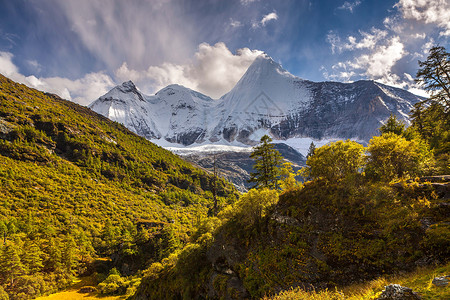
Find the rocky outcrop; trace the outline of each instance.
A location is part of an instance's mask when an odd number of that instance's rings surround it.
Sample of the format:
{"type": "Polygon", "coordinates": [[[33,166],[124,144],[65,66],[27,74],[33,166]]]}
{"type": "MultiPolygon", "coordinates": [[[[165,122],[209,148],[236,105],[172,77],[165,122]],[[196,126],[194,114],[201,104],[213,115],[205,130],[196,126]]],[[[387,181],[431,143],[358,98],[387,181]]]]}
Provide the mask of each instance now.
{"type": "Polygon", "coordinates": [[[421,299],[421,297],[411,289],[407,287],[404,287],[398,284],[392,284],[387,286],[386,286],[382,293],[381,294],[377,299],[378,300],[417,300],[421,299]]]}
{"type": "Polygon", "coordinates": [[[432,284],[436,285],[434,286],[444,287],[448,286],[450,281],[450,279],[449,281],[450,275],[445,276],[436,277],[432,280],[432,284]]]}

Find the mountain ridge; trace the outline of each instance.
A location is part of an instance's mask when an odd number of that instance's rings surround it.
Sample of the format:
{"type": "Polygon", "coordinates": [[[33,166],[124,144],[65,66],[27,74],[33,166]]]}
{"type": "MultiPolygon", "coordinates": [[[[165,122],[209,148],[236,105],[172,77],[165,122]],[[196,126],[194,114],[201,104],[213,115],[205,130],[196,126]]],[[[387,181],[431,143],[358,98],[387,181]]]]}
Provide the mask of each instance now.
{"type": "MultiPolygon", "coordinates": [[[[150,96],[137,91],[116,93],[117,87],[92,103],[89,108],[125,125],[133,131],[151,140],[187,146],[195,144],[229,144],[253,146],[259,141],[261,129],[277,140],[281,141],[294,138],[331,139],[353,139],[366,143],[389,116],[393,114],[408,125],[408,115],[414,104],[424,99],[404,90],[382,84],[374,81],[364,80],[351,83],[329,82],[315,82],[299,78],[285,70],[268,56],[264,54],[257,57],[231,91],[216,100],[198,92],[179,85],[170,85],[150,96]],[[136,99],[145,99],[141,103],[136,99]]],[[[125,81],[126,86],[131,84],[125,81]]]]}

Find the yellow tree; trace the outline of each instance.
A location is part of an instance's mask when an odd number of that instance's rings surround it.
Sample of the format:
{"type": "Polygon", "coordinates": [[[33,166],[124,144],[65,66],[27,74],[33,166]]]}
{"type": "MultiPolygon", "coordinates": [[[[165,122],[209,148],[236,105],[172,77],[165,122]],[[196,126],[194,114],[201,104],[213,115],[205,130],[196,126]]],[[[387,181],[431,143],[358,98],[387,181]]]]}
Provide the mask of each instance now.
{"type": "Polygon", "coordinates": [[[279,186],[281,190],[287,190],[292,189],[298,186],[299,186],[299,184],[295,177],[298,175],[293,171],[292,164],[289,162],[285,162],[280,169],[280,179],[278,185],[279,186]]]}
{"type": "Polygon", "coordinates": [[[339,141],[328,144],[316,149],[313,155],[309,157],[306,163],[310,168],[310,174],[312,178],[317,178],[321,177],[331,181],[337,181],[357,175],[358,175],[363,166],[364,160],[364,148],[360,143],[348,140],[346,141],[339,141]]]}
{"type": "Polygon", "coordinates": [[[245,224],[250,225],[259,225],[261,220],[265,216],[268,207],[278,202],[278,192],[267,188],[261,189],[252,189],[247,193],[241,196],[236,205],[237,210],[241,217],[241,221],[245,224]]]}
{"type": "Polygon", "coordinates": [[[393,133],[386,133],[381,136],[373,137],[369,142],[367,150],[368,155],[367,158],[366,175],[374,179],[386,181],[389,181],[395,178],[400,178],[409,175],[413,176],[419,173],[422,163],[432,156],[418,141],[414,140],[409,141],[402,137],[393,133]]]}

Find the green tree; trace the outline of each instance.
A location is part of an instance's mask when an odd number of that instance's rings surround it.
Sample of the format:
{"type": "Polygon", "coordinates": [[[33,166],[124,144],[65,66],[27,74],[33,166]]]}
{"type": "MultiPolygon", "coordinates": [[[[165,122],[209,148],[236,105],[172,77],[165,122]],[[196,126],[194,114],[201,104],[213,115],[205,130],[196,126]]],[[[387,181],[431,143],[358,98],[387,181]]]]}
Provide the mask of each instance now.
{"type": "Polygon", "coordinates": [[[63,245],[61,253],[61,261],[65,270],[67,274],[71,274],[73,268],[77,266],[78,259],[77,254],[77,245],[74,239],[71,235],[67,235],[63,241],[63,245]]]}
{"type": "Polygon", "coordinates": [[[306,158],[308,159],[310,156],[314,155],[316,147],[314,143],[315,142],[311,142],[311,144],[310,144],[306,158]]]}
{"type": "Polygon", "coordinates": [[[256,161],[253,167],[256,171],[252,173],[249,182],[252,182],[256,184],[255,188],[276,188],[278,178],[279,174],[279,166],[282,160],[282,156],[278,151],[274,149],[274,145],[270,143],[272,140],[269,136],[265,135],[261,138],[259,145],[254,147],[254,149],[250,156],[250,157],[256,161]]]}
{"type": "Polygon", "coordinates": [[[348,140],[346,141],[339,141],[328,144],[316,149],[314,155],[309,157],[306,163],[310,168],[310,174],[312,178],[318,178],[320,177],[325,178],[330,181],[338,181],[347,178],[351,178],[359,174],[364,162],[364,148],[360,143],[348,140]]]}
{"type": "Polygon", "coordinates": [[[3,239],[3,244],[6,244],[6,239],[8,231],[8,228],[4,221],[0,221],[0,238],[3,239]]]}
{"type": "Polygon", "coordinates": [[[21,261],[20,257],[18,253],[19,252],[16,246],[12,243],[8,243],[3,249],[1,254],[0,265],[0,273],[2,278],[7,282],[11,285],[9,286],[13,288],[16,277],[20,276],[20,275],[24,274],[25,269],[21,261]]]}
{"type": "Polygon", "coordinates": [[[405,125],[403,122],[399,121],[395,115],[391,114],[389,118],[387,119],[386,123],[382,125],[379,129],[380,133],[383,134],[391,132],[400,135],[404,134],[405,130],[405,125]]]}
{"type": "Polygon", "coordinates": [[[178,239],[175,231],[172,225],[169,225],[164,227],[161,231],[161,233],[160,237],[158,241],[159,257],[160,260],[167,257],[176,250],[176,249],[180,247],[180,243],[178,239]]]}
{"type": "Polygon", "coordinates": [[[437,102],[443,106],[447,115],[448,115],[450,108],[450,52],[449,54],[443,46],[433,46],[430,50],[427,60],[418,62],[420,68],[416,75],[416,81],[420,83],[425,90],[429,91],[432,94],[428,100],[430,102],[437,102]]]}
{"type": "Polygon", "coordinates": [[[409,141],[402,137],[393,133],[386,133],[381,136],[372,138],[369,143],[367,149],[368,154],[367,159],[366,174],[371,178],[379,180],[388,181],[408,175],[413,176],[418,174],[422,163],[426,160],[427,156],[431,156],[431,154],[424,153],[424,150],[421,150],[420,145],[416,140],[409,141]]]}
{"type": "Polygon", "coordinates": [[[107,219],[103,228],[101,234],[103,245],[106,249],[108,253],[112,252],[113,248],[116,244],[117,234],[117,230],[110,220],[108,219],[107,219]]]}
{"type": "Polygon", "coordinates": [[[28,274],[33,274],[40,271],[43,267],[43,262],[42,257],[44,253],[40,250],[39,246],[34,242],[30,242],[25,244],[25,248],[22,260],[28,270],[28,274]]]}
{"type": "Polygon", "coordinates": [[[55,238],[51,238],[48,243],[48,245],[45,250],[45,253],[48,253],[48,256],[44,264],[46,269],[50,271],[58,272],[61,271],[62,267],[62,254],[61,247],[58,245],[62,242],[60,240],[55,238]]]}
{"type": "Polygon", "coordinates": [[[9,300],[9,296],[8,294],[0,284],[0,300],[9,300]]]}

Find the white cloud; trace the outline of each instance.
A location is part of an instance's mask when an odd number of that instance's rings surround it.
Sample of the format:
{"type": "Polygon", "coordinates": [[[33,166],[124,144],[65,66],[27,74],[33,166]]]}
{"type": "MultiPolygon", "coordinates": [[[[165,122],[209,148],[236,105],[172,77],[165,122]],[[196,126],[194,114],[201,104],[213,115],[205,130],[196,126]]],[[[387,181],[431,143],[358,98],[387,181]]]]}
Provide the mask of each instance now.
{"type": "Polygon", "coordinates": [[[180,64],[164,63],[159,66],[151,66],[146,70],[141,71],[129,68],[127,63],[123,63],[121,67],[116,70],[116,77],[121,81],[131,80],[145,92],[150,93],[154,92],[170,84],[179,84],[198,91],[215,98],[219,97],[231,90],[257,56],[264,52],[247,48],[239,49],[235,55],[228,49],[224,43],[220,42],[212,46],[206,43],[200,44],[193,60],[185,64],[180,64]]]}
{"type": "Polygon", "coordinates": [[[357,0],[355,2],[351,2],[345,1],[342,6],[338,7],[338,9],[347,10],[348,10],[352,13],[353,13],[353,9],[361,4],[361,1],[357,0]]]}
{"type": "MultiPolygon", "coordinates": [[[[450,36],[450,2],[446,0],[399,0],[394,6],[395,10],[389,11],[380,28],[373,27],[368,32],[364,31],[343,37],[333,30],[329,32],[326,39],[330,45],[332,54],[336,55],[336,60],[330,69],[322,68],[323,76],[328,79],[348,81],[362,79],[370,79],[394,86],[410,90],[417,94],[420,87],[414,82],[412,74],[417,72],[417,60],[424,60],[428,54],[430,47],[436,43],[432,36],[436,29],[440,32],[441,39],[445,40],[446,36],[450,36]]],[[[349,6],[343,4],[342,9],[349,6]]]]}
{"type": "Polygon", "coordinates": [[[362,68],[367,69],[365,74],[371,78],[379,78],[385,76],[390,73],[391,70],[398,60],[400,60],[406,53],[404,49],[404,45],[400,41],[400,37],[394,37],[389,43],[388,45],[379,46],[374,52],[370,54],[366,54],[361,56],[356,59],[357,64],[362,68]]]}
{"type": "Polygon", "coordinates": [[[14,64],[12,61],[13,56],[11,53],[7,52],[0,52],[0,73],[4,74],[3,75],[8,77],[12,75],[13,74],[18,73],[18,69],[14,64]]]}
{"type": "Polygon", "coordinates": [[[83,105],[87,105],[105,93],[115,85],[113,81],[108,75],[101,73],[90,73],[79,79],[73,80],[66,78],[57,77],[39,78],[33,75],[27,76],[22,75],[12,61],[13,55],[7,52],[0,52],[0,72],[11,79],[36,89],[56,94],[65,99],[73,101],[83,105]]]}
{"type": "Polygon", "coordinates": [[[267,22],[271,21],[272,20],[276,20],[278,19],[278,15],[274,12],[268,14],[264,16],[263,16],[262,20],[260,22],[262,26],[265,26],[267,22]]]}
{"type": "MultiPolygon", "coordinates": [[[[145,70],[139,70],[131,68],[126,61],[116,70],[115,75],[118,82],[131,80],[146,93],[152,93],[170,84],[179,84],[217,98],[231,90],[257,56],[262,54],[262,51],[246,48],[238,49],[234,55],[221,41],[213,46],[206,43],[200,44],[193,58],[187,63],[182,64],[164,63],[158,66],[150,66],[145,70]]],[[[8,52],[0,52],[0,73],[14,80],[40,90],[57,94],[61,97],[86,106],[105,93],[117,84],[108,75],[101,72],[90,73],[81,78],[73,80],[67,78],[57,77],[39,78],[33,75],[29,76],[22,75],[13,61],[13,55],[8,52]]]]}
{"type": "Polygon", "coordinates": [[[268,14],[263,16],[261,20],[257,21],[258,20],[253,20],[252,23],[252,28],[254,29],[258,28],[262,26],[262,27],[266,26],[267,22],[278,19],[278,15],[274,12],[268,14]]]}
{"type": "Polygon", "coordinates": [[[450,36],[450,2],[447,0],[401,0],[394,6],[399,9],[404,19],[413,20],[421,22],[428,24],[435,24],[443,30],[439,34],[445,36],[450,36]]]}
{"type": "Polygon", "coordinates": [[[400,78],[393,72],[393,68],[399,60],[403,58],[407,53],[399,37],[396,36],[386,42],[386,44],[377,46],[373,51],[359,55],[350,60],[343,62],[338,62],[332,66],[333,74],[328,74],[328,78],[349,81],[354,76],[358,76],[380,81],[387,84],[393,84],[398,85],[400,78]]]}

